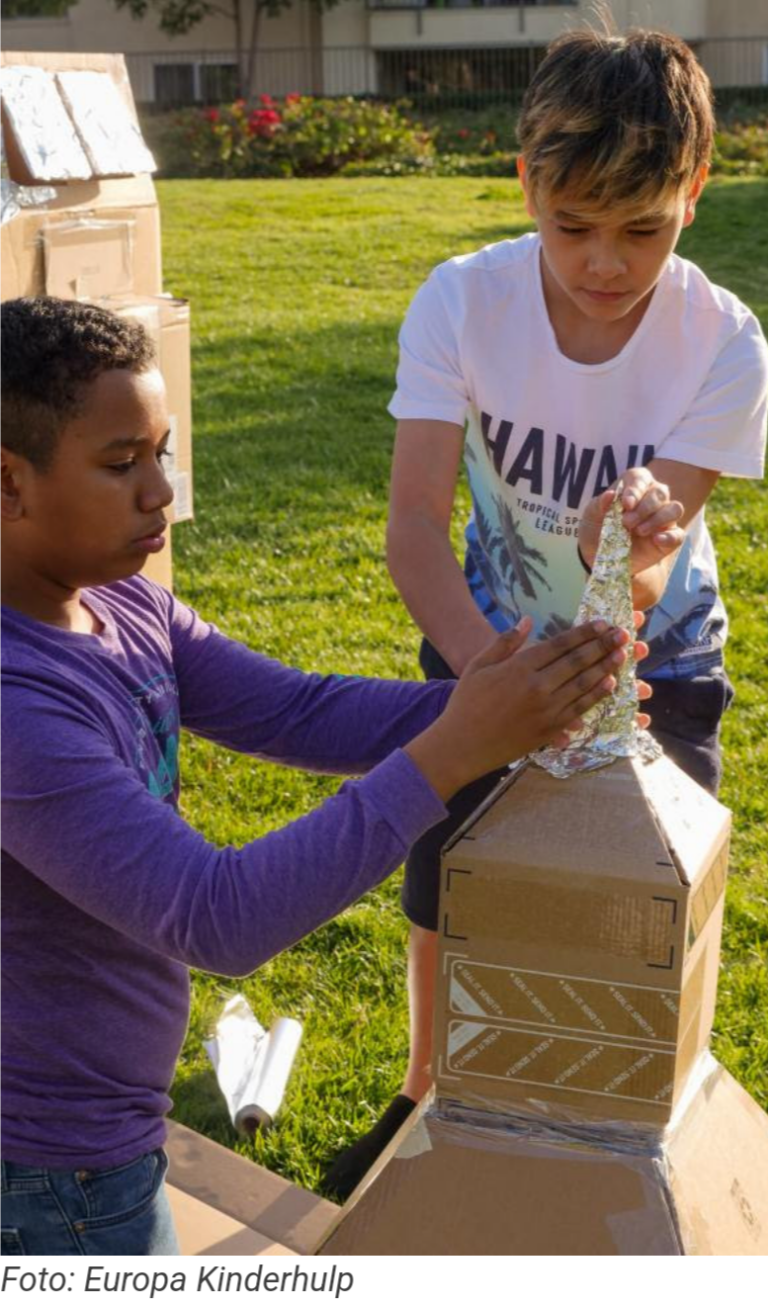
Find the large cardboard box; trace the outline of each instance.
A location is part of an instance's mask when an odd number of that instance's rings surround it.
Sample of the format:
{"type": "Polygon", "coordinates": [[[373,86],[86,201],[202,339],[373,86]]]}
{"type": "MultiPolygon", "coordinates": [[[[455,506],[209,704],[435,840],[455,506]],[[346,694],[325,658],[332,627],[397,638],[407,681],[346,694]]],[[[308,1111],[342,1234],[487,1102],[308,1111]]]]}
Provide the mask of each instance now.
{"type": "Polygon", "coordinates": [[[532,763],[517,770],[444,852],[440,929],[441,944],[435,1028],[435,1075],[438,1094],[483,1108],[504,1108],[536,1099],[561,1116],[658,1124],[668,1122],[695,1059],[708,1042],[714,1012],[730,828],[729,812],[664,756],[649,764],[624,758],[605,768],[559,780],[532,763]]]}
{"type": "Polygon", "coordinates": [[[166,1150],[169,1156],[168,1192],[182,1254],[253,1255],[311,1253],[320,1236],[337,1215],[339,1208],[180,1124],[169,1122],[166,1150]]]}
{"type": "Polygon", "coordinates": [[[713,1064],[674,1130],[658,1139],[573,1131],[531,1123],[525,1126],[497,1115],[462,1116],[442,1113],[437,1106],[418,1108],[331,1225],[317,1252],[323,1256],[396,1254],[517,1255],[768,1255],[768,1118],[723,1068],[713,1064]]]}
{"type": "MultiPolygon", "coordinates": [[[[114,309],[142,316],[157,341],[159,362],[169,391],[173,460],[168,468],[176,496],[168,518],[176,523],[192,517],[192,470],[189,305],[162,295],[160,214],[151,172],[130,170],[153,166],[142,140],[124,57],[118,54],[10,52],[0,56],[0,67],[46,74],[47,114],[36,113],[34,103],[28,116],[29,140],[25,140],[25,102],[22,97],[12,113],[3,105],[3,138],[9,178],[20,186],[38,188],[23,196],[28,202],[2,226],[2,299],[43,294],[102,301],[114,309]],[[45,129],[54,110],[68,123],[73,116],[83,139],[82,168],[65,181],[56,178],[55,151],[45,153],[45,129]],[[100,108],[113,114],[108,133],[100,119],[100,108]]],[[[149,557],[143,573],[171,589],[173,583],[170,532],[161,555],[149,557]]]]}
{"type": "MultiPolygon", "coordinates": [[[[22,208],[13,218],[2,224],[2,299],[43,293],[93,297],[126,290],[152,295],[162,292],[160,221],[155,189],[149,172],[114,178],[96,174],[87,179],[56,182],[52,198],[22,208]]],[[[0,59],[0,68],[28,67],[53,73],[86,70],[108,74],[134,125],[138,123],[124,60],[122,55],[24,52],[4,52],[0,59]]],[[[3,112],[3,134],[9,179],[24,186],[49,185],[49,179],[35,175],[22,149],[21,125],[3,112]]]]}
{"type": "Polygon", "coordinates": [[[768,1253],[768,1117],[707,1053],[716,992],[730,819],[727,811],[663,756],[650,764],[631,758],[559,781],[529,762],[506,779],[443,851],[434,1045],[435,1099],[417,1110],[358,1188],[320,1245],[321,1254],[619,1254],[768,1253]]]}

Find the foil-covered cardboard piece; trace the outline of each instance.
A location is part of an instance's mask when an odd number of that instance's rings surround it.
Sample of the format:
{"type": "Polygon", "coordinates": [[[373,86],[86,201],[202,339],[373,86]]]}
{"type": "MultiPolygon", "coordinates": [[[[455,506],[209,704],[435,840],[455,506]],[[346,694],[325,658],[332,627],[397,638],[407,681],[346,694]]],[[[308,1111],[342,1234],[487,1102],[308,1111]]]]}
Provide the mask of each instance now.
{"type": "Polygon", "coordinates": [[[24,162],[32,179],[42,182],[84,181],[92,178],[93,170],[57,88],[53,75],[45,69],[29,66],[13,65],[0,70],[0,83],[5,109],[24,162]]]}
{"type": "Polygon", "coordinates": [[[95,176],[128,175],[155,171],[156,163],[144,141],[139,127],[132,117],[110,73],[91,70],[71,70],[57,72],[56,80],[63,99],[75,123],[95,176]]]}
{"type": "MultiPolygon", "coordinates": [[[[631,650],[616,676],[617,684],[613,694],[601,701],[582,716],[584,725],[580,731],[572,734],[570,743],[565,749],[543,748],[530,757],[554,776],[560,778],[606,765],[618,758],[638,755],[647,762],[661,755],[661,748],[651,735],[637,726],[638,699],[636,685],[636,661],[631,650]]],[[[622,522],[621,487],[619,487],[612,505],[605,517],[593,569],[585,588],[575,621],[577,625],[599,618],[634,633],[630,562],[631,539],[622,522]]]]}

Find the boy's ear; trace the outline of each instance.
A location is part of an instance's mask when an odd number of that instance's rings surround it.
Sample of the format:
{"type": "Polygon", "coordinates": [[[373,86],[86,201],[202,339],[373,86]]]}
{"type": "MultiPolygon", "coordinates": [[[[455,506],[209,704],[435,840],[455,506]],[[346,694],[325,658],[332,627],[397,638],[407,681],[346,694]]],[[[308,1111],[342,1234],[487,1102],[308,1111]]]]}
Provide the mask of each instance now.
{"type": "Polygon", "coordinates": [[[523,190],[527,212],[532,217],[536,217],[529,190],[525,161],[522,155],[518,154],[516,161],[516,166],[519,179],[523,190]]]}
{"type": "Polygon", "coordinates": [[[695,216],[696,204],[706,182],[709,172],[709,164],[706,164],[701,167],[692,184],[691,189],[687,197],[683,223],[684,228],[688,226],[694,221],[695,216]]]}
{"type": "Polygon", "coordinates": [[[17,455],[2,446],[0,465],[0,513],[5,521],[16,521],[24,516],[23,501],[24,467],[25,462],[17,455]]]}

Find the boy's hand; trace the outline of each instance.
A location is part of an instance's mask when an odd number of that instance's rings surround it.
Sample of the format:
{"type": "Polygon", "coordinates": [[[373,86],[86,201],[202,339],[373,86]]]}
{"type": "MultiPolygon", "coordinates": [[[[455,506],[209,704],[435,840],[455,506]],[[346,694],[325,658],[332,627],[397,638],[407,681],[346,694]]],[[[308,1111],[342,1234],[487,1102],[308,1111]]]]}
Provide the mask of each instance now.
{"type": "MultiPolygon", "coordinates": [[[[622,520],[632,539],[631,572],[634,577],[660,562],[679,548],[686,535],[679,522],[684,513],[684,507],[679,501],[671,499],[668,487],[656,479],[647,467],[629,469],[623,476],[621,498],[623,511],[622,520]]],[[[602,523],[615,497],[616,491],[613,486],[589,502],[579,523],[579,548],[586,563],[591,567],[596,556],[602,523]]]]}
{"type": "MultiPolygon", "coordinates": [[[[441,797],[447,799],[476,778],[545,744],[566,745],[568,732],[581,727],[581,715],[616,688],[615,675],[626,659],[630,633],[597,620],[522,649],[533,624],[525,617],[513,631],[501,635],[469,663],[440,718],[405,748],[441,797]]],[[[646,647],[639,645],[638,654],[642,657],[646,647]]]]}

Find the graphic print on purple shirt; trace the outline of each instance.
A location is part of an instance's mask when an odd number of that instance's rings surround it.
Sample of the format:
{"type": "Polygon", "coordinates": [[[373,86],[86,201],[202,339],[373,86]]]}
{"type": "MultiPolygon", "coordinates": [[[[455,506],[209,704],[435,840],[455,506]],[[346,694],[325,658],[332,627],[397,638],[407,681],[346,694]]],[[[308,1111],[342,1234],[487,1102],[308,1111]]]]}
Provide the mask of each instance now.
{"type": "Polygon", "coordinates": [[[178,686],[174,676],[164,673],[152,678],[132,692],[136,728],[135,763],[138,774],[145,777],[149,793],[161,799],[171,795],[177,801],[179,786],[179,729],[178,686]]]}

